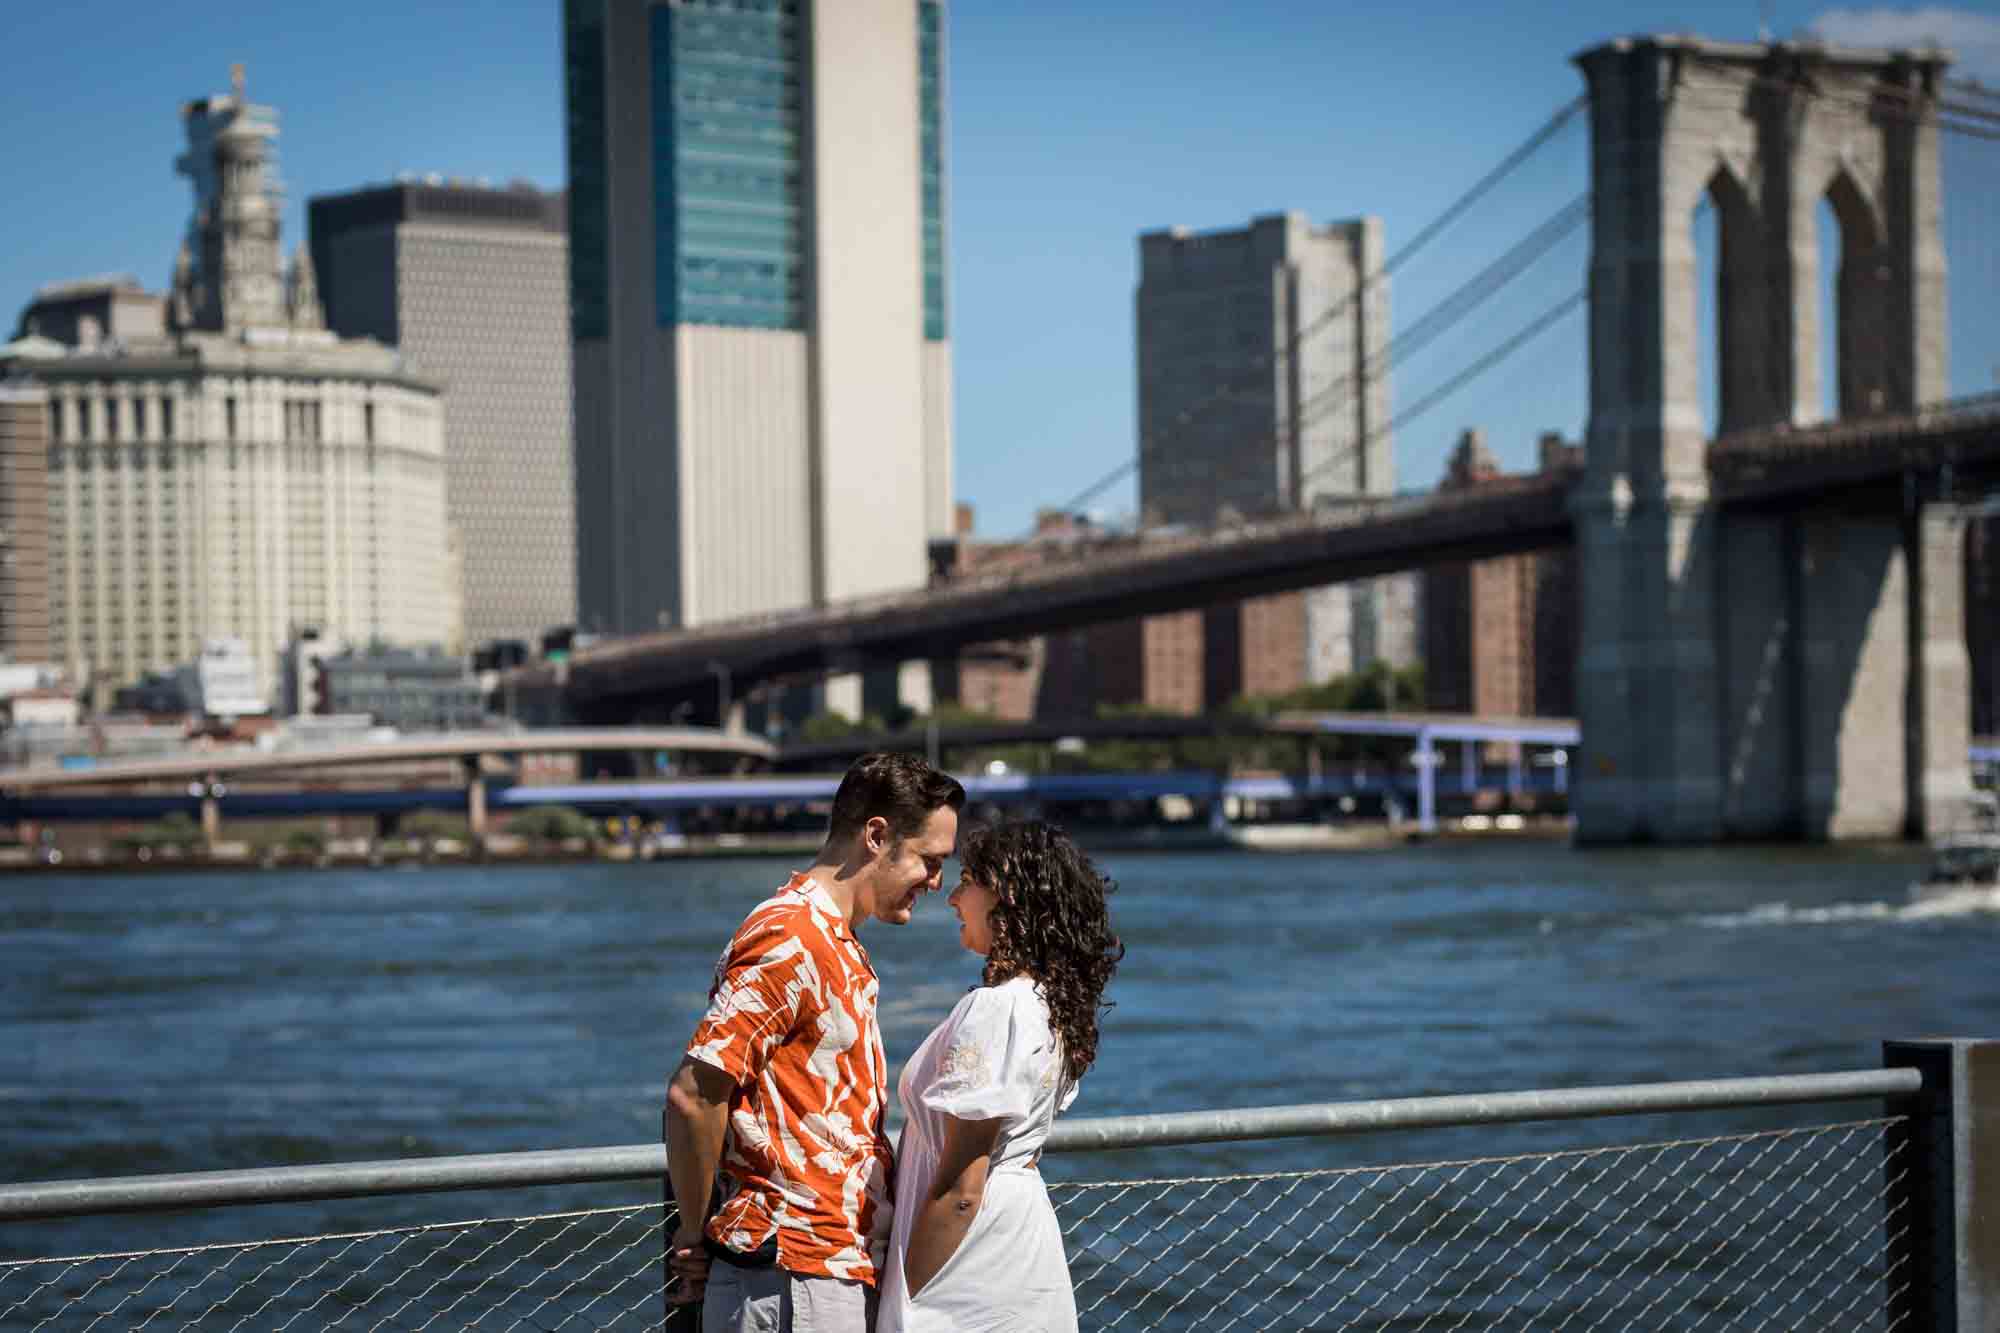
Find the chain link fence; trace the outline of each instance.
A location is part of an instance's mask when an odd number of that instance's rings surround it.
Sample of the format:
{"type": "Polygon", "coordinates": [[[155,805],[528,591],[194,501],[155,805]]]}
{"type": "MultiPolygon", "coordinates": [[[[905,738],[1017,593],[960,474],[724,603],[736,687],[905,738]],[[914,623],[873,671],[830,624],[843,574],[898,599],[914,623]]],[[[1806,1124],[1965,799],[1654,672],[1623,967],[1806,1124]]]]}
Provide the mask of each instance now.
{"type": "Polygon", "coordinates": [[[674,1213],[656,1202],[651,1204],[261,1241],[0,1263],[0,1329],[77,1330],[201,1329],[254,1331],[487,1329],[502,1331],[658,1328],[662,1307],[662,1239],[674,1213]]]}
{"type": "Polygon", "coordinates": [[[1888,1118],[1817,1127],[1587,1150],[1386,1167],[1054,1186],[1085,1329],[1527,1330],[1886,1329],[1896,1287],[1909,1279],[1887,1258],[1892,1232],[1907,1224],[1894,1200],[1908,1149],[1888,1118]]]}
{"type": "MultiPolygon", "coordinates": [[[[1063,1226],[1083,1329],[1113,1330],[1888,1329],[1905,1273],[1894,1257],[1908,1147],[1895,1119],[1872,1119],[1798,1129],[1447,1162],[1195,1178],[1052,1183],[1050,1190],[1063,1226]]],[[[651,1204],[274,1240],[0,1263],[0,1329],[428,1330],[658,1329],[662,1313],[662,1249],[672,1210],[651,1204]]]]}

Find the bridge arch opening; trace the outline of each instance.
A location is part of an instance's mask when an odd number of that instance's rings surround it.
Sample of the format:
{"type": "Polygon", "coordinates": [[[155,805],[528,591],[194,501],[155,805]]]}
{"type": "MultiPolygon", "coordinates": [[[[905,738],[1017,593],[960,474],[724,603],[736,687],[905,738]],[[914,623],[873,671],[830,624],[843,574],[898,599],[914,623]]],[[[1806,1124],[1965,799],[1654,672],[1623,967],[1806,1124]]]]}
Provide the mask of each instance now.
{"type": "Polygon", "coordinates": [[[1704,191],[1693,210],[1690,223],[1695,269],[1694,289],[1696,304],[1695,332],[1698,397],[1704,437],[1714,439],[1720,432],[1720,330],[1717,323],[1720,291],[1719,224],[1711,195],[1704,191]]]}
{"type": "Polygon", "coordinates": [[[1889,386],[1883,381],[1885,296],[1888,274],[1883,262],[1882,236],[1872,206],[1850,174],[1842,169],[1816,201],[1814,220],[1820,323],[1817,336],[1820,392],[1818,406],[1822,420],[1877,414],[1889,408],[1889,386]]]}
{"type": "Polygon", "coordinates": [[[1767,422],[1773,389],[1768,348],[1772,310],[1770,287],[1756,242],[1754,210],[1747,189],[1727,165],[1717,166],[1692,209],[1690,222],[1694,269],[1697,394],[1705,434],[1710,438],[1767,422]]]}

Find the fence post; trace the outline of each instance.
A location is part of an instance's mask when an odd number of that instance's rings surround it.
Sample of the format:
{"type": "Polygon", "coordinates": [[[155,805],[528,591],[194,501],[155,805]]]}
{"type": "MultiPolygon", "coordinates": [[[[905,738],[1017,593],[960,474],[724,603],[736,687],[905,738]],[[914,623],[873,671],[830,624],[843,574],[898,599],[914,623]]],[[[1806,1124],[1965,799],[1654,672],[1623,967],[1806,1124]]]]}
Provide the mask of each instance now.
{"type": "Polygon", "coordinates": [[[1906,1282],[1890,1285],[1890,1326],[1922,1333],[1981,1333],[2000,1328],[2000,1040],[1918,1040],[1885,1042],[1883,1056],[1885,1067],[1914,1067],[1923,1073],[1924,1090],[1901,1108],[1909,1119],[1892,1129],[1887,1143],[1891,1162],[1886,1200],[1891,1208],[1887,1255],[1890,1271],[1906,1274],[1906,1282]]]}

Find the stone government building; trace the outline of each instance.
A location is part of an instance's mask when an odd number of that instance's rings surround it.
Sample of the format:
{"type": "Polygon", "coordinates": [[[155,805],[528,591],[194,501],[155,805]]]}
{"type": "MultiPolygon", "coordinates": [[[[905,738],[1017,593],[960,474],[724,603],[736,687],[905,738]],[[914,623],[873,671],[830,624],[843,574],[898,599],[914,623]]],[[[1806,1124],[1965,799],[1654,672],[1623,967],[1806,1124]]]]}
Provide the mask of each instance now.
{"type": "Polygon", "coordinates": [[[280,260],[275,111],[246,100],[239,66],[231,93],[192,101],[182,109],[188,148],[175,165],[193,184],[194,213],[164,300],[122,277],[44,287],[22,315],[17,340],[0,348],[0,376],[39,387],[47,398],[51,652],[78,684],[114,685],[193,659],[207,638],[242,638],[270,690],[282,645],[295,626],[312,625],[349,640],[461,645],[462,612],[456,543],[447,521],[441,391],[388,347],[327,332],[309,259],[280,260]]]}

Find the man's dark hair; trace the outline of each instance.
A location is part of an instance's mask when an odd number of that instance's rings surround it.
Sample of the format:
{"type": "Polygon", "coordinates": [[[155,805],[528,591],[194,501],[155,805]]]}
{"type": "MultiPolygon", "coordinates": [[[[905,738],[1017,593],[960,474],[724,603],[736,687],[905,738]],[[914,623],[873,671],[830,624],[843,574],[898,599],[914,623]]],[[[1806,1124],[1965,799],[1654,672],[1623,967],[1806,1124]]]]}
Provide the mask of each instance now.
{"type": "Polygon", "coordinates": [[[875,752],[861,756],[849,767],[834,797],[828,837],[829,842],[840,842],[854,837],[872,817],[881,816],[887,821],[892,841],[898,842],[919,832],[933,813],[940,808],[962,809],[966,798],[962,784],[919,757],[909,753],[875,752]]]}

